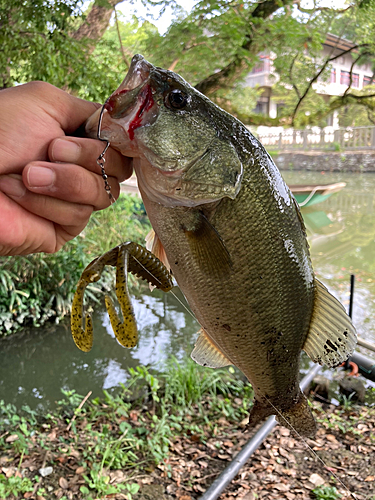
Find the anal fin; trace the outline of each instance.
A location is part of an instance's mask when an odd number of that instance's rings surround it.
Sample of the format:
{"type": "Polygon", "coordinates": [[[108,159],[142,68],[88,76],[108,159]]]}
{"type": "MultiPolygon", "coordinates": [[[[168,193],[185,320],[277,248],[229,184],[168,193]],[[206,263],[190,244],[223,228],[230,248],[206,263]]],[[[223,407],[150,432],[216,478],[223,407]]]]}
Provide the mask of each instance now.
{"type": "Polygon", "coordinates": [[[233,364],[219,349],[209,337],[203,329],[201,329],[199,337],[193,351],[192,350],[191,356],[194,361],[202,366],[213,368],[219,368],[233,364]]]}
{"type": "Polygon", "coordinates": [[[308,336],[303,347],[303,349],[314,362],[331,367],[337,366],[347,359],[353,352],[357,342],[357,338],[356,331],[350,319],[341,303],[334,297],[330,293],[324,285],[319,280],[315,279],[316,286],[314,307],[308,336]]]}

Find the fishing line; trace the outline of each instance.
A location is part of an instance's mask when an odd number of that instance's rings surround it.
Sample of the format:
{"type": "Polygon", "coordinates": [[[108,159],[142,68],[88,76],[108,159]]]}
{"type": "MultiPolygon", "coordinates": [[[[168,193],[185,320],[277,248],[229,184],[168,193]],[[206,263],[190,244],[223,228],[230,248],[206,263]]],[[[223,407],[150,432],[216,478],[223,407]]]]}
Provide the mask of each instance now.
{"type": "MultiPolygon", "coordinates": [[[[297,432],[297,431],[294,427],[285,417],[273,404],[265,395],[260,393],[268,403],[274,410],[276,414],[280,416],[282,420],[286,422],[288,427],[292,428],[292,429],[310,453],[315,458],[322,464],[325,469],[329,467],[327,465],[324,461],[307,442],[303,436],[297,432]]],[[[354,493],[352,493],[342,480],[333,472],[329,471],[336,480],[347,492],[353,499],[358,500],[354,493]]],[[[195,316],[193,314],[186,306],[176,295],[173,291],[169,291],[185,309],[192,317],[196,320],[195,316]]],[[[160,284],[160,280],[147,270],[143,264],[137,259],[133,257],[141,267],[142,267],[154,277],[160,284]]]]}
{"type": "MultiPolygon", "coordinates": [[[[169,292],[166,292],[174,296],[174,297],[183,307],[191,316],[193,319],[197,321],[195,316],[192,312],[178,297],[171,289],[169,292]]],[[[144,268],[146,272],[150,274],[153,278],[161,284],[160,280],[149,271],[136,257],[132,256],[132,257],[140,266],[144,268]]]]}
{"type": "MultiPolygon", "coordinates": [[[[101,169],[101,174],[104,181],[105,189],[108,195],[112,206],[116,201],[111,192],[111,188],[108,182],[108,176],[105,171],[105,160],[104,156],[110,145],[109,141],[100,137],[102,119],[106,102],[102,107],[99,119],[98,126],[97,138],[101,141],[106,143],[104,150],[99,156],[96,162],[101,169]]],[[[274,410],[278,416],[287,423],[287,427],[291,428],[314,458],[315,458],[322,464],[324,468],[329,468],[324,461],[298,432],[294,427],[282,414],[265,395],[260,393],[260,394],[274,410]]],[[[357,498],[334,472],[330,471],[332,475],[350,495],[355,500],[357,500],[357,498]]],[[[191,316],[196,321],[196,317],[192,312],[177,296],[171,289],[170,292],[174,297],[191,316]]],[[[155,280],[161,284],[160,280],[149,271],[136,257],[132,256],[133,259],[147,272],[152,275],[155,280]]]]}
{"type": "MultiPolygon", "coordinates": [[[[286,422],[288,427],[292,428],[292,429],[302,442],[311,454],[322,464],[324,468],[329,468],[324,461],[311,447],[307,442],[304,437],[300,435],[294,427],[282,414],[272,403],[266,396],[262,395],[265,399],[280,417],[286,422]]],[[[343,487],[349,494],[353,499],[358,500],[354,493],[352,493],[349,489],[337,475],[333,471],[329,471],[332,475],[343,487]]]]}
{"type": "MultiPolygon", "coordinates": [[[[286,422],[287,426],[292,429],[313,457],[317,459],[322,465],[326,470],[328,467],[324,461],[307,442],[305,439],[284,416],[273,404],[264,394],[260,393],[260,394],[268,403],[274,410],[276,414],[280,416],[282,420],[286,422]]],[[[329,471],[336,480],[346,491],[354,500],[358,500],[354,493],[352,493],[342,480],[333,472],[329,471]]],[[[193,314],[182,301],[178,298],[176,294],[171,290],[170,292],[191,316],[196,320],[195,316],[193,314]]],[[[153,276],[155,280],[161,283],[160,280],[149,271],[147,269],[137,258],[132,256],[137,263],[153,276]]]]}

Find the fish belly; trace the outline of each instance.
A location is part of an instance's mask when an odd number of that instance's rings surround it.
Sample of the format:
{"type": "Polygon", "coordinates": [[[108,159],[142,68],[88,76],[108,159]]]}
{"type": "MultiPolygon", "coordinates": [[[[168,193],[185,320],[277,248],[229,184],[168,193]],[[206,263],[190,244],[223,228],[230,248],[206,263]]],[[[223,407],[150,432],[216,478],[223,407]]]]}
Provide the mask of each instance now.
{"type": "Polygon", "coordinates": [[[312,311],[314,293],[312,272],[305,241],[298,241],[297,218],[291,207],[289,213],[268,214],[263,210],[264,201],[256,199],[251,191],[243,189],[237,200],[223,200],[210,219],[218,234],[224,243],[231,259],[231,268],[222,272],[202,272],[202,265],[191,252],[189,242],[181,228],[187,226],[194,211],[178,207],[168,208],[144,200],[152,224],[164,247],[174,275],[190,306],[201,326],[225,356],[244,373],[252,384],[258,400],[270,400],[277,408],[286,409],[292,406],[298,398],[299,363],[300,353],[307,334],[312,311]],[[280,232],[280,223],[285,227],[280,232]]]}

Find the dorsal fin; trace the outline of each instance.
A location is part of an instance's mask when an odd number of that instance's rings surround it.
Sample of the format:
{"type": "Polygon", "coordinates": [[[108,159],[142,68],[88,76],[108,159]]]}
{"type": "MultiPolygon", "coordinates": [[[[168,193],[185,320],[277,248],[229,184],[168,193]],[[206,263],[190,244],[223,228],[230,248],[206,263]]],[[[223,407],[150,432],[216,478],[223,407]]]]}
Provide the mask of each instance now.
{"type": "Polygon", "coordinates": [[[202,366],[213,368],[219,368],[233,364],[219,349],[210,338],[202,328],[199,337],[192,352],[191,356],[194,361],[202,366]]]}
{"type": "Polygon", "coordinates": [[[341,303],[334,297],[330,293],[324,285],[319,280],[315,279],[316,285],[314,307],[308,336],[303,347],[303,349],[314,362],[331,367],[337,366],[347,359],[352,353],[356,345],[357,339],[356,331],[350,319],[341,303]]]}

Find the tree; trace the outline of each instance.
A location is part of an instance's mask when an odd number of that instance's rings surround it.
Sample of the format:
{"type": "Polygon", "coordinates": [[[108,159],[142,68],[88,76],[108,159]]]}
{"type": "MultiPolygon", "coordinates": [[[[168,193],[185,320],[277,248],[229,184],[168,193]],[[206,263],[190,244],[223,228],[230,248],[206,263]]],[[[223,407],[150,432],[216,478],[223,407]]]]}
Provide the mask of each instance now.
{"type": "Polygon", "coordinates": [[[81,10],[81,0],[59,0],[55,1],[34,0],[30,1],[16,0],[9,2],[5,0],[0,0],[0,37],[2,49],[0,53],[0,84],[2,88],[11,86],[19,82],[35,79],[46,80],[56,85],[62,86],[70,79],[66,76],[75,66],[80,67],[83,62],[83,56],[82,43],[75,42],[69,35],[83,20],[83,14],[81,10]]]}
{"type": "MultiPolygon", "coordinates": [[[[95,100],[102,100],[112,92],[118,81],[117,77],[108,78],[107,70],[111,69],[109,62],[119,50],[119,44],[110,37],[103,39],[116,5],[122,0],[95,0],[85,12],[83,8],[83,0],[16,0],[12,1],[0,0],[0,41],[1,45],[0,58],[0,89],[31,80],[44,80],[70,91],[95,100]],[[98,47],[96,56],[91,57],[98,47]]],[[[171,0],[157,0],[153,3],[163,5],[168,4],[171,0]]]]}
{"type": "MultiPolygon", "coordinates": [[[[4,86],[32,79],[43,79],[68,89],[83,97],[103,101],[121,81],[133,54],[141,51],[152,63],[179,72],[199,90],[247,123],[284,124],[304,125],[318,122],[333,110],[358,105],[372,113],[375,108],[371,87],[361,92],[350,89],[344,95],[330,100],[317,98],[313,86],[318,79],[325,79],[330,71],[330,58],[321,61],[321,47],[328,32],[357,40],[352,61],[374,60],[375,0],[352,0],[347,7],[341,9],[324,7],[323,0],[315,0],[313,9],[304,8],[300,0],[244,0],[239,3],[234,0],[200,0],[189,14],[176,7],[174,20],[166,34],[160,35],[152,23],[124,22],[118,13],[110,24],[110,19],[119,0],[95,0],[87,12],[83,12],[81,0],[34,0],[30,2],[15,0],[10,7],[5,0],[0,0],[0,33],[3,50],[0,55],[0,74],[4,86]],[[280,78],[276,90],[284,109],[276,120],[251,113],[260,90],[247,88],[244,82],[247,73],[258,63],[259,53],[271,51],[276,57],[274,62],[280,78]]],[[[174,0],[142,0],[163,8],[174,0]]]]}
{"type": "Polygon", "coordinates": [[[350,3],[347,7],[340,9],[323,7],[318,0],[311,9],[303,8],[299,1],[279,1],[267,0],[261,3],[246,1],[240,3],[209,0],[201,0],[188,16],[176,20],[153,55],[162,65],[179,71],[201,91],[248,123],[283,124],[304,125],[318,122],[333,111],[354,103],[372,112],[374,105],[370,87],[361,92],[350,89],[342,96],[326,100],[316,95],[312,85],[318,80],[325,80],[330,76],[331,63],[337,56],[333,55],[322,61],[321,52],[327,33],[332,32],[343,38],[353,37],[357,42],[355,47],[349,51],[353,53],[353,63],[374,58],[375,50],[374,46],[375,2],[371,0],[350,3]],[[282,115],[275,120],[250,114],[233,106],[231,100],[226,98],[235,90],[238,95],[241,89],[241,80],[256,63],[260,52],[269,52],[271,47],[275,57],[275,64],[279,77],[277,91],[284,107],[282,115]]]}

